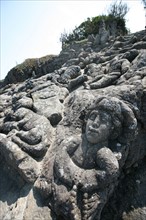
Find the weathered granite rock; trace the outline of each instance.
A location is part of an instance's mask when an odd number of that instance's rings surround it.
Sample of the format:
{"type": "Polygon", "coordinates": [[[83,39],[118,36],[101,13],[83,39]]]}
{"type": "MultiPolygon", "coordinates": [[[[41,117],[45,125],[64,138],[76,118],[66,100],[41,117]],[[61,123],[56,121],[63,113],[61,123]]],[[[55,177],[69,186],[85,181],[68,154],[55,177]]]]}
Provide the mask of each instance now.
{"type": "Polygon", "coordinates": [[[99,34],[96,35],[94,43],[98,45],[100,45],[105,46],[105,45],[109,39],[109,31],[106,30],[105,24],[104,20],[102,20],[100,25],[99,28],[99,34]]]}
{"type": "Polygon", "coordinates": [[[93,43],[96,39],[89,39],[81,42],[77,42],[64,48],[60,55],[44,63],[38,62],[35,70],[25,68],[26,74],[18,76],[13,70],[0,85],[0,219],[5,220],[15,219],[20,220],[90,220],[134,220],[146,218],[146,139],[146,64],[145,31],[139,32],[125,36],[121,36],[110,39],[103,26],[101,30],[100,45],[93,43]]]}

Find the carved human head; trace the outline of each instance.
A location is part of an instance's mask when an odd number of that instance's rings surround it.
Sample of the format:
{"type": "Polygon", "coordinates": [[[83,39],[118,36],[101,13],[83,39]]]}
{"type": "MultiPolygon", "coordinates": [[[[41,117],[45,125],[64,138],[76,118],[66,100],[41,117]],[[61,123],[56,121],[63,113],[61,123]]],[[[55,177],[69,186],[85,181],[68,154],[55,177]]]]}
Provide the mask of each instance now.
{"type": "Polygon", "coordinates": [[[96,109],[91,112],[87,121],[86,128],[86,136],[88,141],[94,144],[94,143],[98,143],[107,140],[110,134],[111,127],[112,123],[112,119],[110,114],[104,110],[96,109]]]}
{"type": "Polygon", "coordinates": [[[89,142],[93,144],[99,143],[102,142],[107,141],[110,139],[115,139],[122,135],[124,139],[124,137],[131,138],[132,134],[134,134],[135,131],[137,126],[137,121],[132,110],[131,110],[127,104],[117,98],[113,97],[98,97],[98,99],[94,101],[94,103],[88,108],[90,109],[86,125],[86,137],[89,142]]]}

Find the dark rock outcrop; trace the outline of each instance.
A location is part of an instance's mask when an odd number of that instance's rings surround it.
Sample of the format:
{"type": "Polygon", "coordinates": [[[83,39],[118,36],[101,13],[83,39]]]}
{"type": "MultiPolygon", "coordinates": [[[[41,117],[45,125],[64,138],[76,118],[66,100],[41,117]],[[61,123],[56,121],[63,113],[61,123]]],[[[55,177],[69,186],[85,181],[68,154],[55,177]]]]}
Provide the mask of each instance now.
{"type": "Polygon", "coordinates": [[[81,220],[127,220],[146,219],[146,116],[146,53],[145,30],[136,33],[121,37],[106,39],[103,43],[97,44],[95,39],[92,43],[90,38],[81,42],[77,42],[64,48],[60,55],[46,58],[44,63],[34,60],[37,64],[32,67],[23,65],[23,69],[19,73],[16,67],[11,70],[0,86],[0,188],[0,219],[5,220],[81,220]]]}

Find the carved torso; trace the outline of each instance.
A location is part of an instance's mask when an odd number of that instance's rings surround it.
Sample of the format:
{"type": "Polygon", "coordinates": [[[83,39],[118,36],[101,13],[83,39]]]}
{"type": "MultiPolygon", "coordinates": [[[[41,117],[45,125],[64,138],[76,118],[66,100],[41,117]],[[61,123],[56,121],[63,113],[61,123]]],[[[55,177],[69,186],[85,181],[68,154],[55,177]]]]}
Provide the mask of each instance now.
{"type": "Polygon", "coordinates": [[[97,151],[101,148],[102,144],[100,145],[97,144],[93,145],[89,143],[86,139],[86,137],[84,137],[79,146],[74,152],[73,155],[70,155],[71,158],[75,164],[81,168],[88,169],[98,168],[97,167],[97,151]]]}

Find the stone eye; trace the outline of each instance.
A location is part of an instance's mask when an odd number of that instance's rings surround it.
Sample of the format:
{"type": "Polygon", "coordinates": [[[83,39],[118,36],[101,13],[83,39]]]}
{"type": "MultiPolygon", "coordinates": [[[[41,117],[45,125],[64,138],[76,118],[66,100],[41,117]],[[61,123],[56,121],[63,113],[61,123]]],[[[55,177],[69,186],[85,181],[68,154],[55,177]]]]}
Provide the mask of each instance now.
{"type": "Polygon", "coordinates": [[[89,118],[91,120],[95,120],[96,116],[95,113],[92,113],[89,118]]]}

